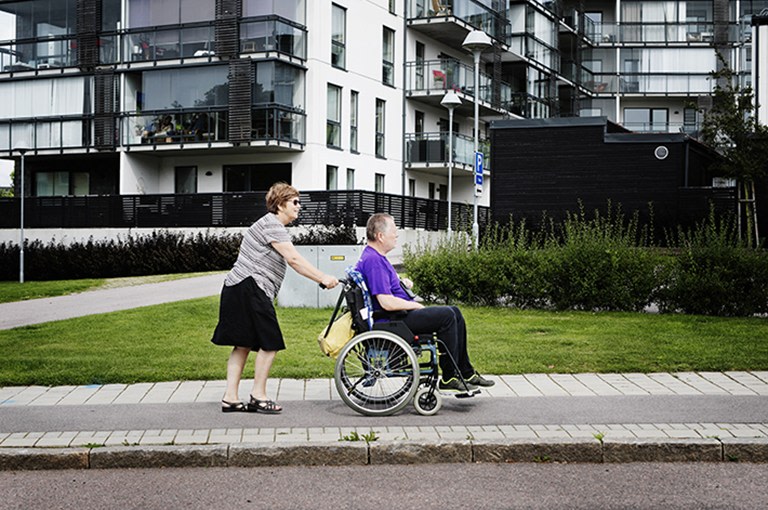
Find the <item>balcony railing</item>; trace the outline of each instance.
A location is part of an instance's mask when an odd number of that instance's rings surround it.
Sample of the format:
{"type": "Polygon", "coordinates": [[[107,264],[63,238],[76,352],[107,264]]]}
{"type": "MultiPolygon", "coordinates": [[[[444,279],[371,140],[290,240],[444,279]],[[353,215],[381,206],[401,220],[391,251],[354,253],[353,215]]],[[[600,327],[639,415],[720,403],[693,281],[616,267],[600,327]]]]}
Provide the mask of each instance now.
{"type": "Polygon", "coordinates": [[[0,72],[7,73],[77,66],[78,61],[76,40],[74,36],[53,36],[22,40],[0,42],[0,72]]]}
{"type": "Polygon", "coordinates": [[[5,151],[10,152],[19,142],[23,142],[29,146],[32,151],[45,150],[60,150],[92,146],[93,134],[92,116],[69,116],[0,120],[0,152],[5,151]]]}
{"type": "MultiPolygon", "coordinates": [[[[637,23],[633,22],[623,22],[619,25],[612,23],[595,23],[585,17],[585,36],[597,44],[630,43],[659,44],[680,44],[710,43],[714,42],[715,24],[711,22],[676,23],[650,22],[637,23]]],[[[743,31],[738,24],[728,24],[727,33],[728,42],[740,42],[744,36],[743,31]]]]}
{"type": "Polygon", "coordinates": [[[518,55],[531,59],[555,72],[560,72],[560,55],[558,51],[529,34],[521,33],[509,35],[508,41],[509,51],[518,55]]]}
{"type": "Polygon", "coordinates": [[[306,116],[304,112],[286,107],[274,106],[254,108],[252,111],[252,134],[251,136],[253,140],[275,140],[303,144],[305,143],[305,120],[306,116]]]}
{"type": "MultiPolygon", "coordinates": [[[[453,90],[461,92],[474,98],[474,68],[456,60],[446,59],[417,62],[406,62],[407,82],[407,91],[412,92],[443,93],[447,90],[453,90]]],[[[504,82],[500,82],[500,102],[494,102],[492,97],[493,89],[493,81],[491,75],[481,72],[479,78],[479,99],[497,108],[501,108],[512,99],[512,93],[510,85],[504,82]]]]}
{"type": "Polygon", "coordinates": [[[453,16],[480,30],[484,31],[491,37],[499,41],[505,41],[509,28],[509,22],[503,19],[501,15],[479,1],[473,0],[409,0],[409,19],[419,19],[434,18],[444,16],[453,16]]]}
{"type": "MultiPolygon", "coordinates": [[[[432,133],[410,133],[406,135],[406,142],[407,150],[406,159],[409,164],[431,163],[448,164],[449,160],[448,150],[449,146],[449,132],[434,132],[432,133]]],[[[453,133],[453,164],[473,168],[474,162],[474,141],[472,137],[453,133]]],[[[484,155],[484,169],[491,170],[490,142],[482,139],[479,143],[479,149],[484,155]]]]}
{"type": "Polygon", "coordinates": [[[126,146],[140,145],[177,144],[219,142],[228,140],[228,113],[225,108],[213,109],[181,110],[166,110],[126,114],[122,119],[122,144],[126,146]]]}
{"type": "Polygon", "coordinates": [[[677,122],[667,122],[663,123],[655,122],[626,122],[621,125],[634,132],[641,133],[684,133],[694,138],[698,138],[701,126],[698,124],[688,124],[677,122]]]}
{"type": "Polygon", "coordinates": [[[620,76],[609,74],[590,73],[586,71],[582,84],[594,93],[599,94],[683,94],[709,94],[712,90],[711,76],[707,74],[690,74],[686,73],[676,74],[667,73],[639,74],[627,74],[620,76]]]}
{"type": "Polygon", "coordinates": [[[307,45],[306,34],[306,29],[292,22],[281,19],[266,19],[268,20],[246,21],[240,23],[240,47],[241,53],[254,53],[275,51],[306,60],[307,45]]]}
{"type": "Polygon", "coordinates": [[[204,24],[197,24],[180,27],[155,27],[150,29],[128,30],[123,37],[123,45],[122,62],[136,62],[213,56],[214,52],[214,26],[211,22],[204,24]]]}
{"type": "MultiPolygon", "coordinates": [[[[229,193],[206,193],[183,195],[170,194],[158,195],[125,195],[66,197],[25,197],[25,226],[29,228],[163,228],[186,227],[247,227],[265,213],[265,192],[233,192],[229,193]]],[[[363,226],[372,213],[383,212],[391,214],[400,228],[436,230],[447,228],[447,202],[427,199],[363,191],[310,191],[301,193],[302,210],[296,225],[332,225],[363,226]]],[[[0,198],[0,228],[19,228],[20,198],[0,198]]],[[[472,206],[453,202],[452,207],[454,225],[471,226],[473,214],[472,206]]],[[[490,208],[478,207],[478,222],[482,227],[490,222],[490,208]]]]}

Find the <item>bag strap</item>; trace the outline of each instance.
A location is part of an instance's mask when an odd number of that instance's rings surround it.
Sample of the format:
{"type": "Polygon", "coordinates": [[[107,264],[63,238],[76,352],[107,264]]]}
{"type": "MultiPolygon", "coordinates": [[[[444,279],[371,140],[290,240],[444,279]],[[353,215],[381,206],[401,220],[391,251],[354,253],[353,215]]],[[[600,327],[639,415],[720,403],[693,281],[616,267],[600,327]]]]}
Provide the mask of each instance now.
{"type": "Polygon", "coordinates": [[[325,331],[323,338],[327,338],[330,331],[331,326],[335,320],[339,311],[344,298],[348,289],[349,284],[345,284],[345,285],[340,293],[333,313],[330,319],[328,326],[325,331]]]}

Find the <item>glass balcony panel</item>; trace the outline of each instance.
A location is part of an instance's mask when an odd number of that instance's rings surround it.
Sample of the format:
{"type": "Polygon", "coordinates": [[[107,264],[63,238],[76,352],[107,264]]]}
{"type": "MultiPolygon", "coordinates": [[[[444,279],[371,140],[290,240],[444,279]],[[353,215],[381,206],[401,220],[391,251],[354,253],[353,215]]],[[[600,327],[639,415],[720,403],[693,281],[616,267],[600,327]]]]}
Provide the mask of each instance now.
{"type": "Polygon", "coordinates": [[[130,113],[124,117],[121,131],[123,145],[150,145],[172,143],[203,143],[219,141],[224,141],[228,140],[227,112],[219,110],[165,110],[151,113],[130,113]]]}
{"type": "Polygon", "coordinates": [[[252,132],[251,136],[253,140],[279,140],[303,144],[305,143],[305,113],[279,108],[254,108],[252,111],[252,132]]]}
{"type": "MultiPolygon", "coordinates": [[[[447,164],[449,160],[448,150],[449,146],[449,132],[431,132],[429,133],[406,133],[407,161],[412,164],[427,163],[436,163],[447,164]]],[[[471,136],[453,133],[453,161],[455,165],[474,166],[474,140],[471,136]]],[[[484,153],[484,168],[489,169],[490,155],[490,142],[485,140],[479,140],[479,150],[484,153]]]]}
{"type": "Polygon", "coordinates": [[[251,53],[273,51],[279,51],[302,59],[306,59],[306,30],[280,20],[262,20],[241,23],[241,53],[251,53]]]}
{"type": "Polygon", "coordinates": [[[491,37],[500,41],[504,41],[509,31],[509,23],[502,20],[501,16],[489,7],[476,0],[409,0],[409,19],[422,19],[449,16],[453,16],[471,25],[475,28],[484,31],[491,37]]]}
{"type": "Polygon", "coordinates": [[[52,36],[47,38],[24,41],[8,41],[0,45],[0,72],[16,72],[55,68],[70,67],[77,65],[77,49],[75,37],[70,36],[52,36]]]}
{"type": "MultiPolygon", "coordinates": [[[[438,93],[448,90],[459,91],[474,97],[474,67],[452,59],[444,59],[442,60],[435,60],[412,62],[406,63],[407,73],[407,86],[409,91],[424,91],[430,93],[438,93]]],[[[481,71],[479,78],[479,99],[491,103],[493,98],[493,80],[491,76],[481,71]]],[[[502,91],[509,89],[509,84],[501,82],[502,91]]]]}

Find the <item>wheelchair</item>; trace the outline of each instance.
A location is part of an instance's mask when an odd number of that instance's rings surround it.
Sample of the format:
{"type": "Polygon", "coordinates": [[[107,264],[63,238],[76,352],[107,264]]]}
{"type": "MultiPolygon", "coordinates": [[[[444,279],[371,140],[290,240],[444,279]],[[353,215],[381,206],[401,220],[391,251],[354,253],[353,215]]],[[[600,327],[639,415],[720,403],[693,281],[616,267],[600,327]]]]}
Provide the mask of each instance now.
{"type": "MultiPolygon", "coordinates": [[[[343,301],[347,303],[346,308],[353,314],[353,328],[356,333],[338,354],[334,372],[334,382],[339,395],[346,405],[358,413],[368,416],[386,416],[399,412],[412,402],[419,415],[430,416],[436,414],[442,406],[442,397],[437,388],[439,377],[438,356],[444,345],[435,333],[414,334],[402,320],[407,312],[383,313],[390,321],[373,323],[364,317],[371,309],[361,304],[367,291],[351,277],[339,280],[343,287],[332,318],[338,313],[343,301]]],[[[461,398],[474,396],[477,392],[456,395],[461,398]]],[[[376,319],[382,314],[377,312],[376,319]]]]}

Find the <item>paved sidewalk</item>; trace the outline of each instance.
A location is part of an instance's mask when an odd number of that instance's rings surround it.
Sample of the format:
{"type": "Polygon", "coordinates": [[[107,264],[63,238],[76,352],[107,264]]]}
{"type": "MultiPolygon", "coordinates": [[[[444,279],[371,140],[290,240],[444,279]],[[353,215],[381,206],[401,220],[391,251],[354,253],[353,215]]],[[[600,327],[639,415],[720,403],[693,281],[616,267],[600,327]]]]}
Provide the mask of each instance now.
{"type": "Polygon", "coordinates": [[[184,278],[170,281],[109,289],[90,291],[69,295],[0,304],[0,329],[9,329],[22,326],[67,319],[86,315],[103,313],[220,294],[224,279],[225,272],[198,277],[184,278]]]}
{"type": "MultiPolygon", "coordinates": [[[[559,405],[578,407],[587,402],[629,398],[632,407],[643,398],[655,401],[692,398],[713,409],[733,399],[747,398],[748,408],[757,403],[768,408],[768,372],[717,372],[709,373],[603,374],[536,374],[491,376],[498,384],[477,397],[470,424],[458,424],[467,419],[458,415],[459,403],[432,417],[417,416],[408,408],[397,416],[374,419],[351,414],[342,425],[329,423],[347,410],[334,390],[332,379],[271,379],[268,391],[299,416],[309,404],[331,412],[320,414],[317,423],[307,427],[297,415],[289,423],[272,421],[282,418],[246,413],[224,415],[217,410],[225,381],[198,381],[53,387],[0,387],[0,463],[3,469],[74,468],[155,466],[369,464],[376,463],[554,461],[589,462],[668,461],[735,461],[768,462],[768,418],[747,421],[606,422],[550,422],[544,414],[538,422],[516,423],[511,412],[508,419],[489,416],[489,405],[499,403],[514,409],[558,398],[559,405]],[[160,427],[95,430],[88,428],[2,431],[14,411],[43,413],[55,422],[65,415],[70,425],[102,408],[135,418],[171,408],[168,420],[160,427]],[[213,426],[189,427],[182,411],[193,405],[213,426]],[[447,422],[435,420],[445,411],[447,422]]],[[[247,395],[250,382],[243,382],[240,395],[247,395]]]]}

